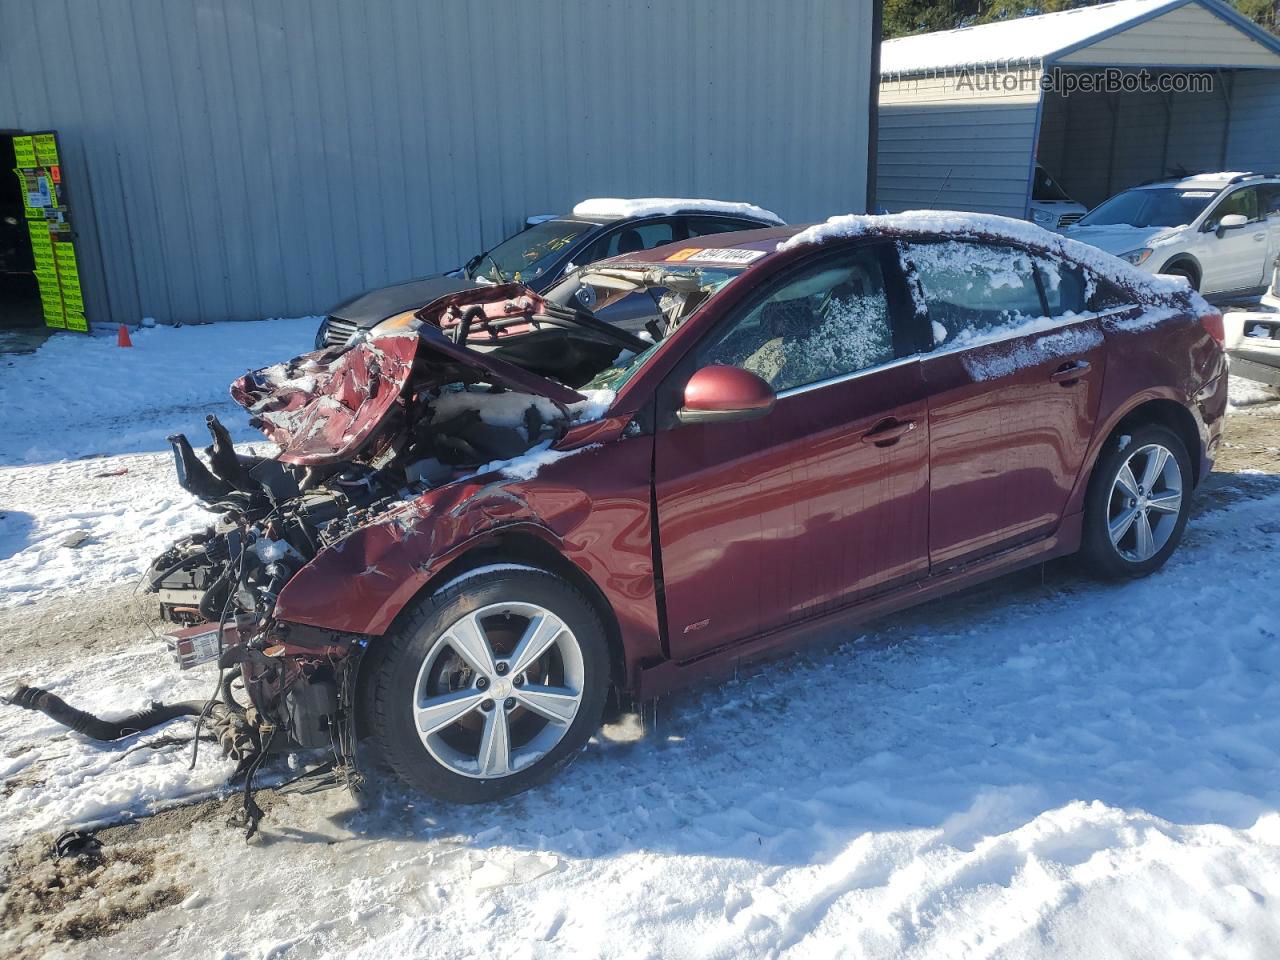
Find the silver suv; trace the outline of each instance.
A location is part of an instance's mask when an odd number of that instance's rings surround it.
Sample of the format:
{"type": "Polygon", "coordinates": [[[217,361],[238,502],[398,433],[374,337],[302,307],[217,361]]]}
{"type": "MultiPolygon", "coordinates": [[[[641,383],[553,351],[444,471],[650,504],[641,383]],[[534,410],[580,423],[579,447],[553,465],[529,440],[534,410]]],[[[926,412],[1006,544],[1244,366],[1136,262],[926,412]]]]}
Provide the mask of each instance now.
{"type": "Polygon", "coordinates": [[[1274,259],[1280,254],[1280,175],[1251,173],[1206,173],[1179,179],[1150,183],[1129,189],[1105,201],[1064,232],[1067,236],[1094,245],[1149,272],[1183,276],[1202,294],[1217,297],[1257,295],[1266,287],[1274,259]]]}

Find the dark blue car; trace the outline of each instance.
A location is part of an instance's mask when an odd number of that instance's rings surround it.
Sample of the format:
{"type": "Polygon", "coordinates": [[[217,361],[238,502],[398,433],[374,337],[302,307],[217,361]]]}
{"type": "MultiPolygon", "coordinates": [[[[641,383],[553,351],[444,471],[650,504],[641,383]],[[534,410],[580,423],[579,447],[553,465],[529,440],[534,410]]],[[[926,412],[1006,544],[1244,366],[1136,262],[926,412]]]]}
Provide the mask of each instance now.
{"type": "MultiPolygon", "coordinates": [[[[610,257],[708,235],[782,224],[782,220],[769,211],[750,204],[706,200],[651,198],[647,199],[593,199],[578,204],[569,215],[541,218],[490,250],[477,254],[459,269],[367,291],[332,308],[316,334],[316,348],[345,344],[359,331],[371,329],[392,316],[420,307],[446,294],[491,283],[519,281],[541,294],[571,269],[610,257]]],[[[652,295],[638,292],[600,311],[600,318],[635,332],[659,314],[652,295]]]]}

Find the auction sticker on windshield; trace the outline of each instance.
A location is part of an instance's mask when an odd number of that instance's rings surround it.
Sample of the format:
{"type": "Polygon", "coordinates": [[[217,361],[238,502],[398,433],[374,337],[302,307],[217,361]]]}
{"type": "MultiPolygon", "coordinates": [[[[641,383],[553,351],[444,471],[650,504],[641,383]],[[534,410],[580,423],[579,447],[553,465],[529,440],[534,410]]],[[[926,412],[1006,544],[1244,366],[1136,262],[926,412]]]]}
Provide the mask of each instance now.
{"type": "Polygon", "coordinates": [[[667,262],[708,262],[734,264],[748,264],[763,256],[766,251],[734,248],[685,248],[678,251],[667,258],[667,262]]]}

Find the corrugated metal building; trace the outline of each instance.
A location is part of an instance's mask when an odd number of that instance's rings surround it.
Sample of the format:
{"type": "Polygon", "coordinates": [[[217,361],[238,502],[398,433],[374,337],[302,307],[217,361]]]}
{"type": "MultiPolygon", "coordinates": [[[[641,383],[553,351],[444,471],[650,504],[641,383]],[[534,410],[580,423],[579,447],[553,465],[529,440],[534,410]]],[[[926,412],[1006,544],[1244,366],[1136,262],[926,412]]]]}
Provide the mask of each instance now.
{"type": "Polygon", "coordinates": [[[961,209],[1023,217],[1028,214],[1034,165],[1038,160],[1073,198],[1091,207],[1128,186],[1183,170],[1280,170],[1280,40],[1257,27],[1220,0],[1122,0],[1116,3],[885,42],[881,59],[877,203],[892,211],[915,208],[961,209]],[[1065,92],[1063,84],[1110,69],[1129,79],[1145,68],[1155,83],[1163,76],[1184,87],[1192,72],[1210,74],[1211,92],[1065,92]],[[1057,70],[1058,89],[1042,89],[1042,77],[1053,79],[1057,70]]]}
{"type": "Polygon", "coordinates": [[[514,231],[529,214],[564,211],[587,196],[688,196],[749,200],[796,221],[866,208],[878,40],[878,0],[700,0],[523,0],[7,0],[0,4],[0,128],[57,131],[74,214],[86,311],[93,322],[198,321],[316,313],[359,290],[451,267],[514,231]]]}

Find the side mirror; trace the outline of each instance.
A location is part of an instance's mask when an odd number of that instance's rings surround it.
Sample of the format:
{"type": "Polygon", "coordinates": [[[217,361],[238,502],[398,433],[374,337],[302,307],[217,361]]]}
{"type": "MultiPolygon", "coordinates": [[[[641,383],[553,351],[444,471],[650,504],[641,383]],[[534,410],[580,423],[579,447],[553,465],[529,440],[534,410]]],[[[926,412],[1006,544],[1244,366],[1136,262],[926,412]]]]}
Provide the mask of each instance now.
{"type": "Polygon", "coordinates": [[[723,365],[713,365],[697,370],[687,383],[684,393],[684,405],[676,412],[677,419],[684,424],[690,424],[750,420],[765,416],[774,408],[776,395],[770,385],[759,376],[744,369],[723,365]]]}
{"type": "Polygon", "coordinates": [[[1248,224],[1248,218],[1243,215],[1237,214],[1227,214],[1220,219],[1216,227],[1216,233],[1218,237],[1222,237],[1227,230],[1241,228],[1248,224]]]}

